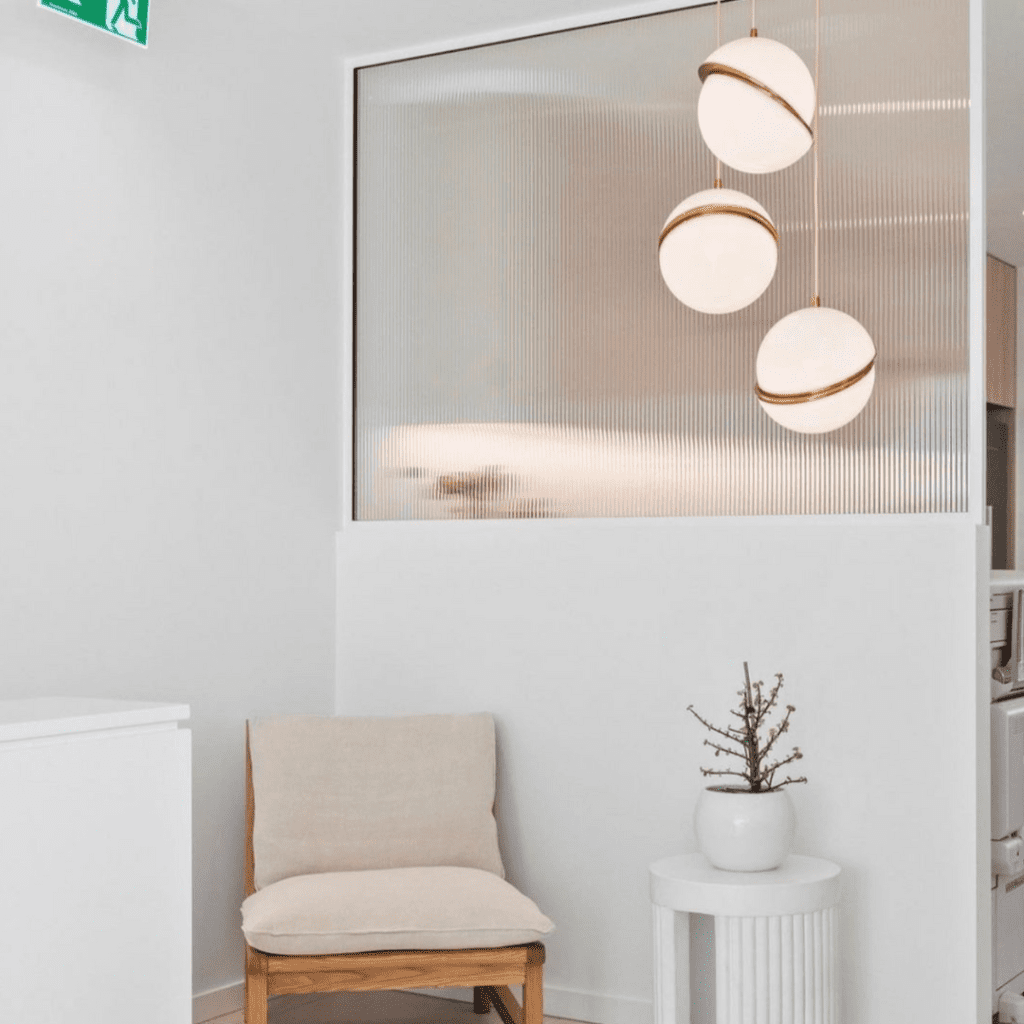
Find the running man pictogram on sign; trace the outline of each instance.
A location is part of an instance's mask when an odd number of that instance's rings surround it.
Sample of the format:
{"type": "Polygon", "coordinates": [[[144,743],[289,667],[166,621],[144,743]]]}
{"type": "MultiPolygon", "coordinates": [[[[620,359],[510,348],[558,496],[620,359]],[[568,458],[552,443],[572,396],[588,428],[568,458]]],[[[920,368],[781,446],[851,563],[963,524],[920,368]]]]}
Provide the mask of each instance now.
{"type": "Polygon", "coordinates": [[[107,26],[111,31],[124,36],[138,42],[139,38],[138,34],[143,28],[142,22],[137,15],[142,0],[107,0],[107,26]],[[133,8],[135,14],[133,18],[133,8]]]}
{"type": "Polygon", "coordinates": [[[38,6],[48,8],[145,47],[148,42],[148,20],[150,0],[38,0],[38,6]]]}

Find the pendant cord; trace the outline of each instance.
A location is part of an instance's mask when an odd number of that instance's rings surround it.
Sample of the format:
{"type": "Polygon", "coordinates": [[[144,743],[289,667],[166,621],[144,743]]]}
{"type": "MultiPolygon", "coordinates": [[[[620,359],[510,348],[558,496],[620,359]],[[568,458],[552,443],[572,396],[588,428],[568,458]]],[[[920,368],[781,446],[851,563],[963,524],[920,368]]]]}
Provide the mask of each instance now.
{"type": "Polygon", "coordinates": [[[820,0],[815,0],[815,112],[813,142],[814,190],[814,293],[813,306],[820,306],[819,235],[819,150],[820,114],[820,0]]]}
{"type": "MultiPolygon", "coordinates": [[[[716,49],[721,48],[721,0],[717,0],[716,7],[716,49]]],[[[722,162],[720,158],[716,158],[715,188],[722,188],[722,162]]]]}
{"type": "Polygon", "coordinates": [[[751,36],[756,35],[756,0],[751,0],[751,36]]]}

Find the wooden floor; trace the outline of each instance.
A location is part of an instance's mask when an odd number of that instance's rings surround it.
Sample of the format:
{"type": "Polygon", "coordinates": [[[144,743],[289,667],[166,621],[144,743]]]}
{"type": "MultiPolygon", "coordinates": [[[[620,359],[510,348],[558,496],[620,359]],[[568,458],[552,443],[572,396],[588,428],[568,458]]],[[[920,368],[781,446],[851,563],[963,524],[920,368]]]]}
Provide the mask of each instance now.
{"type": "MultiPolygon", "coordinates": [[[[284,996],[271,999],[269,1009],[269,1024],[500,1024],[500,1017],[493,1009],[486,1015],[475,1015],[471,1003],[412,993],[391,991],[284,996]]],[[[209,1024],[245,1024],[242,1011],[214,1018],[209,1024]]],[[[576,1024],[559,1018],[544,1016],[545,1024],[576,1024]]]]}

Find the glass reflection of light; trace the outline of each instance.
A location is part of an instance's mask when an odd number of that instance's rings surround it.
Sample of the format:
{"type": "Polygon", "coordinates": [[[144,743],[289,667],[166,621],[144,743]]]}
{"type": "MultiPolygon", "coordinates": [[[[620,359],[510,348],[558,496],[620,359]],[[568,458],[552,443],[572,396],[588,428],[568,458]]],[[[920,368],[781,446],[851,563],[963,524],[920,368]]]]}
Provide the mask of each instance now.
{"type": "MultiPolygon", "coordinates": [[[[677,436],[518,423],[461,423],[400,426],[381,433],[374,459],[378,466],[367,519],[464,519],[772,514],[799,504],[799,493],[812,484],[814,456],[796,449],[766,461],[763,453],[740,440],[684,440],[677,436]]],[[[947,456],[921,450],[910,460],[906,451],[898,453],[904,493],[911,496],[906,512],[928,507],[936,481],[944,478],[947,456]]],[[[844,512],[872,512],[871,495],[862,496],[863,507],[855,507],[857,495],[847,495],[844,512]]],[[[850,460],[870,462],[880,456],[873,448],[850,451],[850,460]]]]}

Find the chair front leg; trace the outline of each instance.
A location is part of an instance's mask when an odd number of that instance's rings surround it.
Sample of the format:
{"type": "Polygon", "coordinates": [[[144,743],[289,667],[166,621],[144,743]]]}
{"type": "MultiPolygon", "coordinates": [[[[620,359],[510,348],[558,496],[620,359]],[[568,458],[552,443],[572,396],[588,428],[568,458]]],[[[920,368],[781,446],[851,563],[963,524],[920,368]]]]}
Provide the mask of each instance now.
{"type": "Polygon", "coordinates": [[[474,995],[473,1002],[473,1009],[475,1014],[485,1014],[489,1012],[490,1006],[485,987],[483,986],[475,986],[473,990],[474,995]]]}
{"type": "Polygon", "coordinates": [[[254,950],[246,944],[245,1001],[245,1011],[244,1016],[245,1024],[267,1024],[268,1016],[268,960],[266,955],[254,950]]]}
{"type": "Polygon", "coordinates": [[[543,984],[542,979],[543,973],[544,951],[541,945],[538,950],[531,948],[526,965],[522,996],[522,1024],[543,1024],[543,984]]]}

